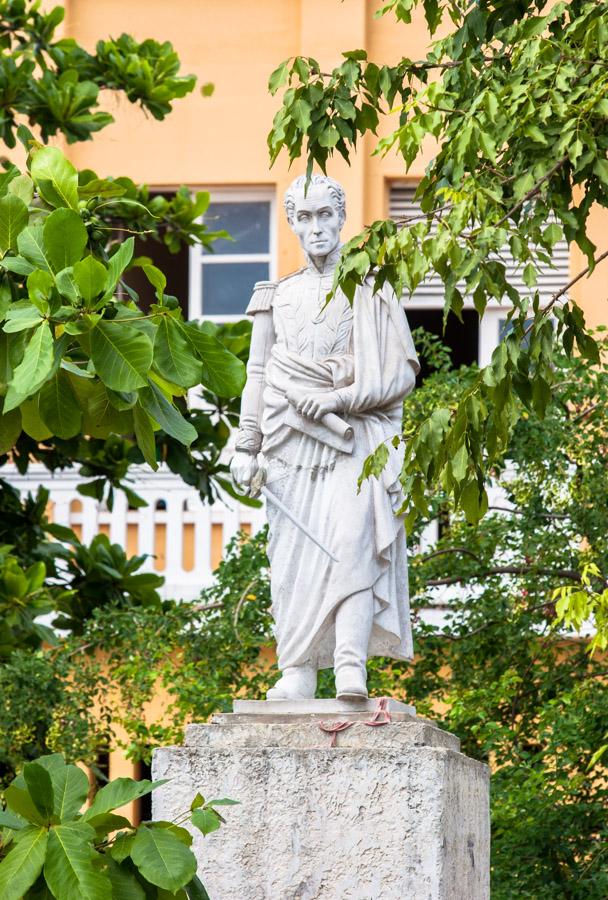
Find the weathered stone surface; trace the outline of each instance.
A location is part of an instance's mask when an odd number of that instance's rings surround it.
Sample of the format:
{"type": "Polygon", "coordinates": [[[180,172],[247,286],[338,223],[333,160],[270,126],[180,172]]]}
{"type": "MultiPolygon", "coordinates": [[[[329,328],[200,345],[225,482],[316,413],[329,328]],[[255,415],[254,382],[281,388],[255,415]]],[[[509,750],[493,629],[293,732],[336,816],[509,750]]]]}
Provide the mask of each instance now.
{"type": "MultiPolygon", "coordinates": [[[[378,712],[378,698],[373,698],[357,700],[321,699],[299,700],[234,700],[233,705],[234,714],[265,716],[278,714],[291,716],[295,715],[344,714],[349,715],[356,712],[371,713],[378,712]]],[[[415,716],[416,711],[415,707],[391,698],[385,698],[385,708],[389,713],[400,712],[415,716]]]]}
{"type": "Polygon", "coordinates": [[[319,729],[319,716],[300,716],[291,723],[268,721],[260,716],[224,715],[217,724],[189,726],[184,746],[156,750],[153,763],[153,778],[172,778],[154,794],[154,817],[170,819],[187,809],[197,790],[207,797],[227,796],[242,803],[227,810],[227,825],[205,838],[196,833],[192,847],[199,860],[199,872],[213,900],[466,900],[489,899],[489,820],[487,767],[459,753],[457,739],[424,720],[400,715],[401,720],[375,729],[359,721],[337,735],[337,747],[330,747],[331,736],[319,729]]]}

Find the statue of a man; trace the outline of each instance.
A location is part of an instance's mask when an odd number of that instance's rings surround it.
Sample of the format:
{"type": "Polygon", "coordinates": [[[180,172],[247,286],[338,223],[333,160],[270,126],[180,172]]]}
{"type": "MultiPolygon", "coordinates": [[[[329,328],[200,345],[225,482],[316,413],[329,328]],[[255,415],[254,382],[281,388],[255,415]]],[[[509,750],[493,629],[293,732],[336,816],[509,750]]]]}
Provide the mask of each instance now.
{"type": "Polygon", "coordinates": [[[335,666],[336,696],[341,699],[367,698],[366,660],[370,656],[413,657],[408,593],[406,541],[402,519],[395,515],[402,501],[399,480],[400,460],[389,439],[400,431],[403,398],[413,389],[419,366],[405,314],[391,288],[374,293],[372,276],[357,290],[352,306],[340,292],[326,305],[340,251],[340,234],[345,218],[344,189],[331,178],[314,174],[307,188],[304,176],[296,179],[286,193],[284,204],[288,220],[304,251],[306,266],[276,283],[257,283],[247,311],[253,318],[251,349],[232,473],[235,483],[247,492],[263,466],[269,489],[332,554],[323,551],[269,500],[267,504],[272,604],[280,679],[268,693],[268,700],[314,698],[318,669],[335,666]],[[365,458],[384,440],[392,452],[381,478],[366,481],[358,493],[357,481],[365,458]]]}

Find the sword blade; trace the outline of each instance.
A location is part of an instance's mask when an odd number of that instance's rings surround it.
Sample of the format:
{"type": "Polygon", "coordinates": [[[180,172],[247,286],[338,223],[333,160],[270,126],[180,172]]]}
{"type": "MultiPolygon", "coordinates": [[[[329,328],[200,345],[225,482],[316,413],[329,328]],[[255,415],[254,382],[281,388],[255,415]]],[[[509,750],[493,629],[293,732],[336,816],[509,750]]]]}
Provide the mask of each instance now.
{"type": "Polygon", "coordinates": [[[316,538],[314,534],[301,522],[297,518],[269,489],[262,485],[260,492],[278,509],[306,536],[320,549],[336,563],[339,561],[328,548],[324,546],[322,542],[316,538]]]}

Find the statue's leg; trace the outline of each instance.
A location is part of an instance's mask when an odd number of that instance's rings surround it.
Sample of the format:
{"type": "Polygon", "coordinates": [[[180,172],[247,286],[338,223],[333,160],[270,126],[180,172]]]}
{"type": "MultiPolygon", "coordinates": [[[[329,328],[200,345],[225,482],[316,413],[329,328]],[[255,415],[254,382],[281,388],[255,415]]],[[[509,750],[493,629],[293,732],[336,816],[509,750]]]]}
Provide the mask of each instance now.
{"type": "Polygon", "coordinates": [[[281,673],[281,677],[277,682],[267,693],[267,700],[286,700],[311,699],[315,696],[317,680],[317,669],[309,665],[301,665],[284,668],[281,673]]]}
{"type": "Polygon", "coordinates": [[[335,621],[336,646],[334,656],[334,663],[337,697],[345,699],[358,699],[368,697],[366,663],[373,622],[373,591],[369,589],[347,597],[336,610],[335,621]]]}

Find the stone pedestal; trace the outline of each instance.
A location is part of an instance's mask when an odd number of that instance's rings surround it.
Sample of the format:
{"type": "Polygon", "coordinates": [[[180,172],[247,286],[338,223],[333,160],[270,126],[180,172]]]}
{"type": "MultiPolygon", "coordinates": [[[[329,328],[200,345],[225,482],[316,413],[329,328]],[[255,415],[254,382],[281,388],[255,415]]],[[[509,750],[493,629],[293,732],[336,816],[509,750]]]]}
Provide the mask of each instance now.
{"type": "Polygon", "coordinates": [[[235,713],[215,716],[210,725],[189,725],[183,747],[162,748],[154,752],[153,777],[172,780],[154,793],[154,818],[170,820],[187,809],[195,793],[239,800],[241,805],[226,808],[227,825],[205,838],[196,832],[192,847],[199,861],[199,872],[212,900],[423,900],[489,900],[489,776],[487,767],[460,754],[458,738],[411,714],[413,709],[389,700],[390,725],[370,726],[376,702],[346,704],[330,701],[255,703],[235,702],[235,713]],[[351,726],[334,734],[321,730],[347,720],[351,726]]]}

